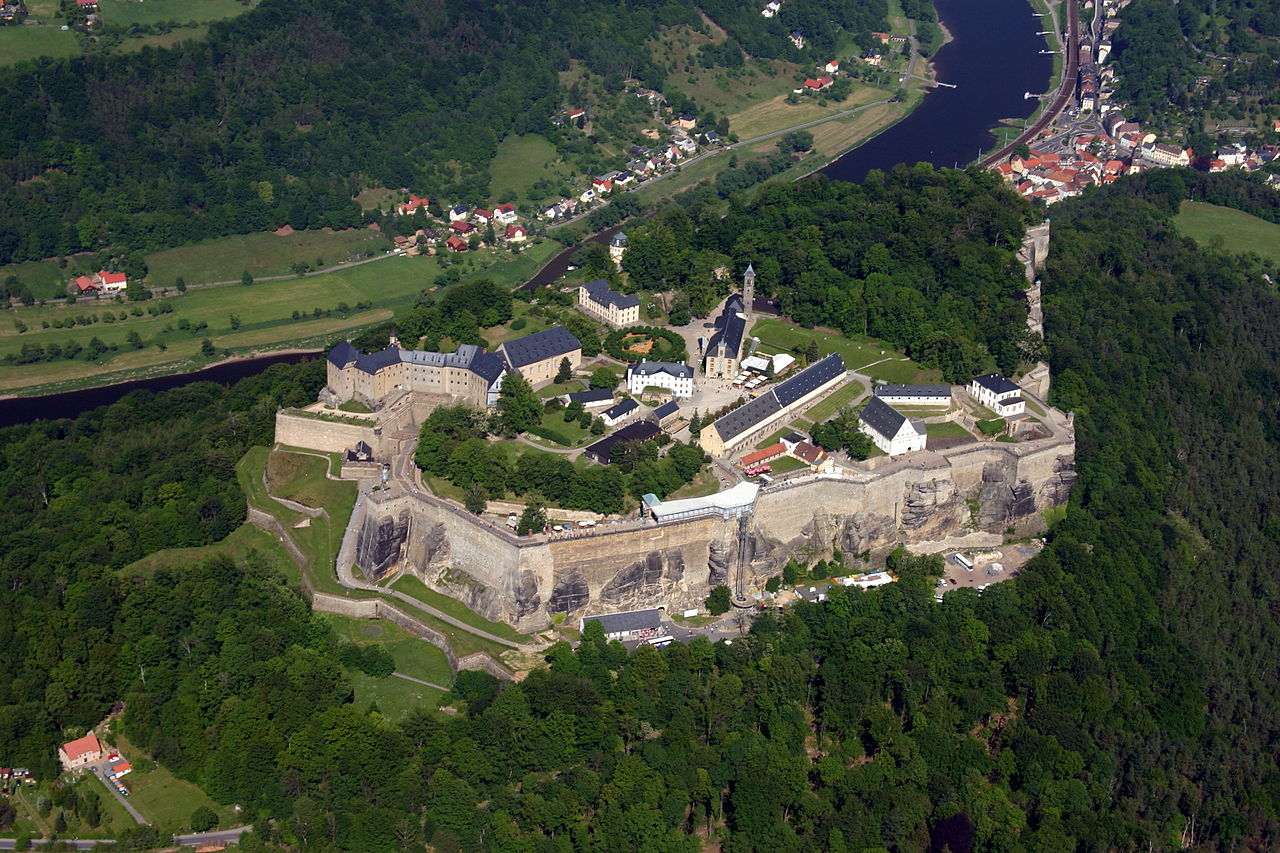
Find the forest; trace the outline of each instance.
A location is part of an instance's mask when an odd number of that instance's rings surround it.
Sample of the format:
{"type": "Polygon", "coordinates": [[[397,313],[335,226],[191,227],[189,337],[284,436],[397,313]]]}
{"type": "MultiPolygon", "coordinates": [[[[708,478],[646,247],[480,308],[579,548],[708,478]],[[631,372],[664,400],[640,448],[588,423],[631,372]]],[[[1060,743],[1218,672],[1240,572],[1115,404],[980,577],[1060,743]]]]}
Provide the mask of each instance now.
{"type": "Polygon", "coordinates": [[[466,674],[454,686],[455,715],[419,710],[401,722],[353,704],[340,646],[294,590],[254,561],[215,560],[126,576],[118,570],[157,546],[216,541],[244,518],[229,468],[248,445],[269,443],[275,407],[311,398],[323,378],[321,365],[279,366],[227,389],[206,382],[159,394],[140,393],[77,418],[0,430],[0,484],[4,489],[0,609],[0,762],[52,776],[54,745],[125,701],[125,731],[180,777],[200,783],[218,802],[246,804],[255,828],[241,849],[317,851],[700,851],[708,841],[727,851],[953,851],[1266,850],[1280,846],[1280,776],[1273,753],[1280,733],[1280,625],[1274,617],[1280,598],[1280,300],[1255,260],[1205,250],[1176,232],[1169,220],[1184,197],[1229,204],[1277,222],[1280,197],[1246,177],[1157,170],[1055,206],[1052,252],[1043,275],[1054,403],[1076,413],[1079,482],[1043,553],[1014,581],[932,599],[938,558],[889,555],[900,582],[870,592],[836,588],[828,601],[761,617],[732,645],[701,640],[630,653],[589,626],[577,650],[558,643],[522,683],[501,685],[486,675],[466,674]]]}
{"type": "Polygon", "coordinates": [[[778,297],[782,312],[803,326],[826,325],[849,334],[878,336],[903,348],[922,365],[940,368],[949,381],[961,382],[992,368],[1009,374],[1039,346],[1025,330],[1024,274],[1014,254],[1035,214],[996,177],[983,171],[937,170],[927,164],[871,172],[861,186],[817,178],[767,185],[750,202],[731,201],[727,217],[718,204],[668,209],[643,226],[628,228],[628,248],[623,263],[634,287],[658,289],[673,287],[687,295],[694,315],[705,316],[728,291],[716,271],[726,266],[739,271],[754,263],[758,293],[778,297]]]}
{"type": "MultiPolygon", "coordinates": [[[[275,229],[288,222],[294,229],[357,226],[366,218],[352,197],[365,186],[404,187],[466,204],[488,198],[490,165],[499,143],[510,134],[558,133],[551,120],[567,103],[557,74],[578,67],[598,77],[606,91],[620,95],[626,79],[661,91],[666,71],[651,60],[647,43],[663,25],[700,24],[695,7],[683,0],[638,0],[624,4],[582,0],[514,5],[452,2],[423,5],[402,0],[267,0],[240,17],[212,25],[207,39],[169,48],[21,64],[0,75],[0,223],[0,264],[110,248],[135,260],[148,251],[221,235],[275,229]]],[[[792,2],[786,11],[816,44],[831,44],[843,26],[865,39],[871,27],[884,27],[885,0],[861,0],[822,10],[792,2]]],[[[759,56],[790,55],[785,29],[754,12],[728,25],[759,56]]]]}

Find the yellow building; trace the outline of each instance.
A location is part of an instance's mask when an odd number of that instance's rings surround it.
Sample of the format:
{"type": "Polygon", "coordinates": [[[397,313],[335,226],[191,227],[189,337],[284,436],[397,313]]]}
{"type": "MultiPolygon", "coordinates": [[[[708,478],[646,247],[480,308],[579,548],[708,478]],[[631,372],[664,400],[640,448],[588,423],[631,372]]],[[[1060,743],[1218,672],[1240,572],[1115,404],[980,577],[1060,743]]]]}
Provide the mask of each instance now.
{"type": "Polygon", "coordinates": [[[840,354],[831,354],[786,381],[770,387],[758,397],[726,414],[701,430],[698,441],[705,451],[713,456],[721,456],[757,441],[802,413],[844,382],[847,373],[840,354]]]}

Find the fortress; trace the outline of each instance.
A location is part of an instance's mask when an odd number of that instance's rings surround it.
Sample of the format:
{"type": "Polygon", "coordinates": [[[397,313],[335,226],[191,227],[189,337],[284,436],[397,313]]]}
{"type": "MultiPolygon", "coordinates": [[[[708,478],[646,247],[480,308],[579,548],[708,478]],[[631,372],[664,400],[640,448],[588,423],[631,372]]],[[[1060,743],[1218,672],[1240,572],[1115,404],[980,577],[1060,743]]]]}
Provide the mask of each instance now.
{"type": "Polygon", "coordinates": [[[838,547],[845,554],[887,550],[902,542],[934,541],[978,531],[1030,533],[1043,528],[1041,511],[1064,503],[1075,480],[1073,435],[1068,430],[1024,443],[977,442],[942,452],[925,451],[866,470],[823,472],[764,487],[742,511],[711,512],[661,523],[649,512],[640,519],[599,527],[576,538],[518,537],[437,497],[407,492],[401,487],[362,493],[350,521],[345,558],[373,582],[401,570],[462,601],[487,618],[508,623],[523,631],[543,629],[555,613],[569,617],[659,605],[673,611],[700,606],[712,587],[723,583],[745,592],[757,590],[794,555],[812,561],[838,547]]]}

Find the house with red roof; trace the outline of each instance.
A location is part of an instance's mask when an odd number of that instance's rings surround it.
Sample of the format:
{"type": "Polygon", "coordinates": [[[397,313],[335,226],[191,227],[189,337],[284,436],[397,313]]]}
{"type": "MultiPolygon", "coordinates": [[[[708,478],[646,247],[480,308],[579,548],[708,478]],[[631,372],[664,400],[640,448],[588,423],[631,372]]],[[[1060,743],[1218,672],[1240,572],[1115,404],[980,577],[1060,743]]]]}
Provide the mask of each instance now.
{"type": "Polygon", "coordinates": [[[523,227],[519,225],[508,225],[505,231],[504,238],[509,243],[517,243],[524,242],[527,238],[527,233],[523,227]]]}
{"type": "Polygon", "coordinates": [[[480,208],[476,208],[472,215],[480,224],[487,225],[493,217],[493,214],[491,210],[480,208]]]}
{"type": "Polygon", "coordinates": [[[450,228],[456,235],[464,235],[469,234],[475,231],[475,226],[466,221],[455,221],[450,223],[450,228]]]}
{"type": "Polygon", "coordinates": [[[778,443],[747,454],[742,457],[740,464],[745,468],[771,461],[784,455],[787,449],[783,443],[778,443]]]}
{"type": "Polygon", "coordinates": [[[468,242],[455,235],[453,235],[446,239],[445,244],[446,248],[450,251],[459,253],[467,251],[468,247],[468,242]]]}
{"type": "Polygon", "coordinates": [[[429,199],[416,196],[415,194],[410,193],[409,200],[397,206],[396,210],[399,215],[411,215],[420,209],[425,210],[429,203],[429,199]]]}
{"type": "Polygon", "coordinates": [[[827,74],[831,75],[839,72],[840,68],[840,64],[838,60],[831,60],[824,66],[824,70],[827,74]]]}
{"type": "Polygon", "coordinates": [[[100,271],[94,278],[100,289],[105,292],[118,292],[126,289],[128,283],[126,274],[116,272],[100,271]]]}
{"type": "Polygon", "coordinates": [[[68,289],[70,293],[79,294],[90,294],[98,292],[99,286],[93,278],[85,275],[80,275],[75,278],[68,289]]]}
{"type": "Polygon", "coordinates": [[[93,731],[89,731],[85,736],[64,744],[59,749],[59,759],[64,769],[68,771],[81,768],[104,757],[101,745],[93,731]]]}
{"type": "Polygon", "coordinates": [[[815,79],[811,78],[804,81],[804,87],[812,91],[821,91],[831,86],[834,82],[832,77],[823,75],[815,79]]]}
{"type": "Polygon", "coordinates": [[[500,223],[509,225],[514,223],[518,219],[518,215],[513,205],[504,203],[498,206],[495,211],[495,219],[500,223]]]}

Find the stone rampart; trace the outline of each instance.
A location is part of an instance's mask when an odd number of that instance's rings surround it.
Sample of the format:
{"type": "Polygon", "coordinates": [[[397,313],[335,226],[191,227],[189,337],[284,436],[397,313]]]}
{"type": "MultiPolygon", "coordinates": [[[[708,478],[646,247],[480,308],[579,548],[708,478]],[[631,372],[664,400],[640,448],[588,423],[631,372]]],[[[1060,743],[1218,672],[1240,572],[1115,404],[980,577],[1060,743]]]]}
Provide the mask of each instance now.
{"type": "Polygon", "coordinates": [[[361,424],[324,420],[279,410],[276,417],[275,438],[277,443],[329,452],[341,452],[354,447],[359,441],[365,441],[373,450],[376,457],[382,455],[381,437],[374,427],[361,424]]]}

